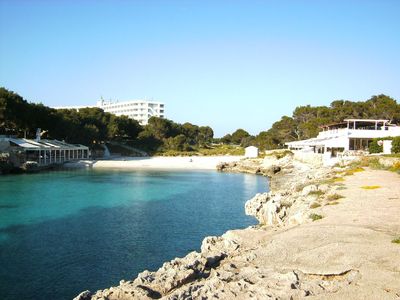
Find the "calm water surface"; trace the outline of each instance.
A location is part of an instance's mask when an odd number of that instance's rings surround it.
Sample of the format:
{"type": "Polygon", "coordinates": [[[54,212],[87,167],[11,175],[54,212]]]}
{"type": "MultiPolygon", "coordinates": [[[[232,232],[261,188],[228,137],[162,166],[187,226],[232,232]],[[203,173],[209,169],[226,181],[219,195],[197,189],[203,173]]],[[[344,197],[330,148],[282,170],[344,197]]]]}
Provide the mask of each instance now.
{"type": "Polygon", "coordinates": [[[251,175],[208,172],[185,172],[149,171],[143,172],[74,170],[25,175],[0,177],[0,299],[71,299],[84,289],[96,290],[118,284],[120,279],[131,279],[145,269],[156,270],[165,261],[184,256],[188,251],[199,250],[202,239],[209,235],[220,235],[229,229],[246,227],[255,223],[254,219],[244,215],[244,202],[258,192],[267,191],[267,182],[265,178],[251,175]]]}

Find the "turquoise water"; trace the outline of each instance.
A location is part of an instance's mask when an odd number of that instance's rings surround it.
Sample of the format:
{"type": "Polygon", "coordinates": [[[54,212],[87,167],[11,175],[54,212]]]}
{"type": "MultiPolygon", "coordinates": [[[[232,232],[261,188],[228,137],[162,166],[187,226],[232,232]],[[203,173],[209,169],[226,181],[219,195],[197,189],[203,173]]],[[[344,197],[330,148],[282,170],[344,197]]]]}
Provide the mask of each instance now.
{"type": "Polygon", "coordinates": [[[244,215],[244,202],[258,192],[267,191],[267,182],[265,178],[251,175],[208,172],[186,172],[148,171],[144,172],[77,170],[0,177],[0,299],[70,299],[85,289],[95,290],[115,285],[122,279],[131,279],[145,269],[156,270],[164,261],[183,256],[189,251],[198,250],[204,236],[219,235],[229,229],[240,228],[255,224],[255,220],[244,215]]]}

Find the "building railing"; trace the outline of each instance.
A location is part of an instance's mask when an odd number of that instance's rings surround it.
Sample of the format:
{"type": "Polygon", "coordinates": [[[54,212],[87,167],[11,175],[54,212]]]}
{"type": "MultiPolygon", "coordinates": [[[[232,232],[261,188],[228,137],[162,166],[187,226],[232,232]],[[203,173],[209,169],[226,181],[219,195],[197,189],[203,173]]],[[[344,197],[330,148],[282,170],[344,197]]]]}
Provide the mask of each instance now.
{"type": "Polygon", "coordinates": [[[323,131],[318,134],[318,138],[325,138],[337,136],[344,136],[364,138],[377,138],[389,136],[396,136],[400,135],[400,127],[390,127],[385,130],[381,128],[377,129],[350,129],[346,128],[332,129],[325,131],[323,131]]]}

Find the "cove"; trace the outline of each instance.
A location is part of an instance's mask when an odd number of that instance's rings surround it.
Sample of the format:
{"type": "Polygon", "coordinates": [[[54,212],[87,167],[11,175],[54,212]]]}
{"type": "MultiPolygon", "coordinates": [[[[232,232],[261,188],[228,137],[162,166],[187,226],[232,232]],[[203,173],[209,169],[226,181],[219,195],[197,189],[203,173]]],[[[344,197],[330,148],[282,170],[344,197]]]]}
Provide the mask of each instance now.
{"type": "Polygon", "coordinates": [[[230,229],[242,228],[256,224],[256,220],[244,215],[244,203],[257,193],[267,191],[268,182],[265,177],[243,174],[231,174],[208,171],[163,171],[72,170],[25,175],[0,177],[0,292],[3,299],[71,299],[83,290],[89,289],[93,291],[115,285],[122,279],[131,280],[144,269],[155,270],[161,266],[163,262],[186,255],[189,251],[198,250],[205,236],[220,235],[230,229]]]}

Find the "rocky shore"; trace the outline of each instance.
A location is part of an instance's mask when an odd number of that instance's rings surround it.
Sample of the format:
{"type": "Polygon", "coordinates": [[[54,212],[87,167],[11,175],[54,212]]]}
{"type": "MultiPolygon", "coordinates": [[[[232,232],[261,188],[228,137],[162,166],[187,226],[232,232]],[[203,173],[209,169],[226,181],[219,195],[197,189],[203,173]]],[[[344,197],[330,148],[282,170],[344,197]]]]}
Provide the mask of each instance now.
{"type": "Polygon", "coordinates": [[[400,232],[400,194],[399,175],[385,171],[366,171],[344,175],[344,169],[317,167],[297,161],[290,155],[278,156],[269,156],[262,160],[250,160],[220,165],[220,171],[239,171],[271,176],[271,192],[257,195],[245,203],[246,214],[256,217],[260,225],[241,230],[232,230],[219,237],[208,237],[203,240],[200,253],[194,252],[166,263],[156,272],[143,271],[135,280],[121,281],[120,285],[93,293],[86,291],[77,296],[74,300],[101,299],[295,299],[306,297],[337,299],[391,299],[400,298],[400,247],[390,243],[391,238],[400,232]],[[368,176],[361,180],[387,185],[387,190],[362,191],[357,176],[368,176]],[[384,172],[385,176],[372,176],[377,172],[384,172]],[[375,201],[378,195],[379,202],[375,201]]]}

